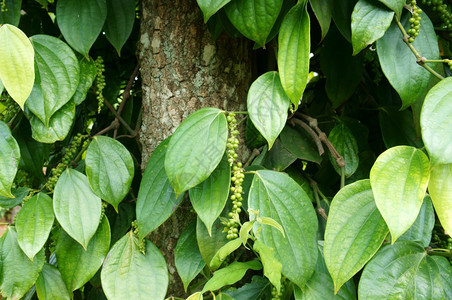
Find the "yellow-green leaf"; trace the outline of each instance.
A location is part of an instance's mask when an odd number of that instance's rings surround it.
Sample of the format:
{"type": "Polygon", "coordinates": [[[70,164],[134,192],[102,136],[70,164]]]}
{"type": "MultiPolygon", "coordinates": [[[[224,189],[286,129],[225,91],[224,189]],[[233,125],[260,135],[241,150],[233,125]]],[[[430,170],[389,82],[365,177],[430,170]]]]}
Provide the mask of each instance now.
{"type": "Polygon", "coordinates": [[[450,235],[452,234],[452,164],[445,165],[436,165],[432,168],[428,188],[436,213],[442,225],[446,232],[450,235]]]}

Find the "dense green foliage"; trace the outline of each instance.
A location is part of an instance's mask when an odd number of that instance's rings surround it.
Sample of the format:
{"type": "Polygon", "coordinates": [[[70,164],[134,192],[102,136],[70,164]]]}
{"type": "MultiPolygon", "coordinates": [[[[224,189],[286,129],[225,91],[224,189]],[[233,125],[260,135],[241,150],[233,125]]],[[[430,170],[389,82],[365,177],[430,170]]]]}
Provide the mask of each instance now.
{"type": "Polygon", "coordinates": [[[147,236],[166,221],[184,199],[192,204],[193,223],[187,224],[174,249],[175,265],[189,299],[452,299],[452,80],[452,21],[451,8],[441,1],[391,0],[299,0],[198,0],[199,12],[214,39],[223,33],[255,42],[259,74],[248,90],[247,111],[229,112],[213,107],[203,108],[190,115],[152,154],[142,176],[140,171],[141,151],[137,138],[141,115],[139,68],[135,57],[140,3],[133,0],[1,0],[0,21],[0,215],[19,205],[20,211],[0,239],[0,293],[9,299],[165,299],[169,283],[168,267],[161,252],[147,236]],[[253,153],[247,158],[238,150],[243,140],[253,153]]]}

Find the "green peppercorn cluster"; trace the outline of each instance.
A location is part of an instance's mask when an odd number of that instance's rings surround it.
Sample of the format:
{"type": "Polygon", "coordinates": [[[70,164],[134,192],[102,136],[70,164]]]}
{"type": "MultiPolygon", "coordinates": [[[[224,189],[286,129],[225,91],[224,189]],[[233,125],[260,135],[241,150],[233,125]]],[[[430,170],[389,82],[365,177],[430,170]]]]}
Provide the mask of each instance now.
{"type": "Polygon", "coordinates": [[[80,133],[78,133],[73,139],[69,147],[67,148],[62,160],[56,167],[52,169],[51,174],[46,184],[46,188],[50,191],[53,191],[58,179],[74,158],[77,152],[80,147],[85,136],[80,133]]]}
{"type": "MultiPolygon", "coordinates": [[[[452,14],[450,8],[447,4],[442,1],[444,0],[422,0],[422,4],[429,6],[431,6],[433,11],[437,11],[441,19],[442,23],[442,27],[446,29],[452,30],[452,14]]],[[[451,38],[452,37],[452,33],[450,33],[451,38]]]]}
{"type": "Polygon", "coordinates": [[[30,173],[25,170],[21,169],[18,169],[17,174],[16,172],[15,183],[20,187],[31,187],[33,182],[32,179],[33,178],[30,173]]]}
{"type": "Polygon", "coordinates": [[[3,96],[0,98],[0,102],[6,107],[0,113],[0,120],[4,121],[6,123],[10,122],[17,114],[20,110],[19,106],[11,97],[7,95],[8,96],[3,96]]]}
{"type": "Polygon", "coordinates": [[[236,162],[238,155],[236,151],[239,145],[239,141],[237,137],[240,133],[237,129],[237,121],[234,113],[229,113],[227,117],[228,125],[230,136],[227,143],[227,151],[228,161],[232,169],[231,181],[232,185],[230,189],[231,192],[230,197],[232,204],[232,209],[228,215],[230,220],[224,223],[225,227],[224,232],[227,232],[227,239],[233,239],[238,237],[239,226],[240,222],[239,215],[241,211],[242,203],[242,185],[244,178],[242,162],[236,162]]]}
{"type": "Polygon", "coordinates": [[[413,16],[409,19],[410,27],[407,32],[409,35],[408,41],[409,43],[413,43],[416,37],[419,35],[421,23],[421,18],[420,13],[421,15],[422,11],[418,6],[417,8],[417,4],[416,0],[411,0],[410,2],[413,12],[413,16]]]}
{"type": "Polygon", "coordinates": [[[285,283],[286,279],[287,278],[283,277],[281,279],[281,285],[279,293],[274,285],[273,287],[272,285],[272,300],[278,300],[282,299],[282,297],[285,291],[285,283]]]}
{"type": "MultiPolygon", "coordinates": [[[[132,222],[132,230],[134,235],[138,237],[139,237],[139,233],[138,224],[136,220],[132,222]]],[[[145,239],[141,239],[139,242],[138,247],[139,251],[144,254],[145,254],[145,239]]]]}
{"type": "Polygon", "coordinates": [[[2,0],[1,8],[1,12],[3,13],[8,11],[6,4],[6,0],[2,0]]]}
{"type": "Polygon", "coordinates": [[[106,85],[105,80],[104,71],[105,73],[105,67],[103,59],[100,55],[95,61],[96,69],[97,67],[96,86],[96,92],[98,103],[98,112],[99,114],[104,105],[104,100],[103,91],[106,85]]]}

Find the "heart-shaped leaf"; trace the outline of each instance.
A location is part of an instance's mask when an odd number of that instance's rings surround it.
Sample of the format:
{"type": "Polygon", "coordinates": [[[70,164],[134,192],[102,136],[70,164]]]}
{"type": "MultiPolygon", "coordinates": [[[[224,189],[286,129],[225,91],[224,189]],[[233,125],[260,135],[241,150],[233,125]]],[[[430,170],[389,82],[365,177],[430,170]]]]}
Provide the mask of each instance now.
{"type": "Polygon", "coordinates": [[[107,3],[107,16],[104,27],[105,34],[107,38],[117,51],[120,56],[121,49],[129,37],[132,31],[135,18],[136,11],[136,7],[135,1],[127,0],[108,0],[107,3]]]}
{"type": "Polygon", "coordinates": [[[430,181],[428,185],[428,189],[437,215],[442,225],[446,232],[450,235],[452,234],[452,163],[447,165],[436,165],[432,168],[430,177],[430,181]]]}
{"type": "Polygon", "coordinates": [[[20,159],[20,151],[19,146],[17,142],[12,135],[8,125],[1,121],[0,122],[0,195],[5,197],[14,198],[14,196],[11,192],[11,188],[19,165],[20,159]]]}
{"type": "Polygon", "coordinates": [[[204,23],[208,23],[207,22],[210,18],[212,16],[219,10],[224,6],[232,0],[197,0],[197,2],[200,8],[203,13],[204,19],[204,23]]]}
{"type": "Polygon", "coordinates": [[[39,299],[56,299],[67,300],[71,299],[71,298],[64,282],[61,277],[59,270],[55,267],[47,263],[45,263],[39,275],[38,279],[36,283],[36,291],[39,299]]]}

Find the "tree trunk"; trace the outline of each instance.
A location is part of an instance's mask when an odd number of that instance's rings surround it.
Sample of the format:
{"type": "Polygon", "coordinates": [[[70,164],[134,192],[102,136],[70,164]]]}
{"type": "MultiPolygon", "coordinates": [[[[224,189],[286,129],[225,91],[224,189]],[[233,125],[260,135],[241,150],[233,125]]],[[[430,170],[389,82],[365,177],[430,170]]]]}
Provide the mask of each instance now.
{"type": "MultiPolygon", "coordinates": [[[[214,42],[203,21],[201,12],[195,0],[144,0],[142,6],[140,49],[139,55],[143,87],[143,120],[140,137],[143,148],[143,170],[152,152],[161,141],[173,133],[180,123],[190,114],[203,107],[216,107],[226,110],[245,110],[246,98],[252,75],[251,69],[250,46],[246,40],[230,38],[223,34],[214,42]]],[[[174,266],[174,251],[179,235],[194,216],[189,209],[179,208],[170,219],[157,229],[151,236],[152,241],[161,249],[167,261],[170,277],[168,296],[184,296],[183,286],[174,266]]]]}

